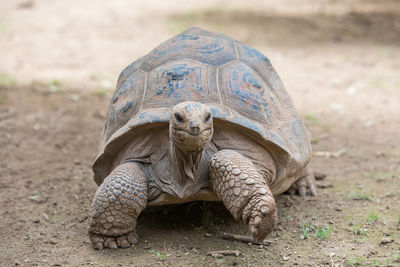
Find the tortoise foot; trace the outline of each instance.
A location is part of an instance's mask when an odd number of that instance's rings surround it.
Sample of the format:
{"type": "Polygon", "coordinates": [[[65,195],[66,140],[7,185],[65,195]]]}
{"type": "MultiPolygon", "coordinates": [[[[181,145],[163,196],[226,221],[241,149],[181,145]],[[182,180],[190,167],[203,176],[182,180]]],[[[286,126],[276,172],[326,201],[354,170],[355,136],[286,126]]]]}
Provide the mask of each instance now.
{"type": "Polygon", "coordinates": [[[246,218],[248,221],[249,228],[255,242],[260,242],[262,241],[274,230],[277,219],[277,212],[274,200],[272,196],[260,196],[255,195],[250,201],[244,209],[242,217],[246,218]]]}
{"type": "Polygon", "coordinates": [[[107,176],[97,191],[91,205],[89,217],[89,236],[95,248],[95,249],[112,248],[124,248],[129,247],[137,242],[136,225],[138,216],[145,207],[147,203],[147,179],[144,173],[136,163],[130,162],[118,166],[109,176],[107,176]]]}
{"type": "Polygon", "coordinates": [[[297,192],[298,194],[304,198],[305,198],[307,194],[307,190],[309,190],[311,196],[317,196],[317,192],[315,179],[314,174],[311,168],[307,166],[303,171],[301,177],[289,188],[288,192],[293,195],[297,192]]]}
{"type": "Polygon", "coordinates": [[[128,248],[138,242],[138,236],[136,232],[132,230],[132,232],[119,236],[103,236],[95,234],[89,233],[89,236],[93,244],[95,249],[100,250],[104,249],[105,248],[113,249],[122,248],[128,248]]]}

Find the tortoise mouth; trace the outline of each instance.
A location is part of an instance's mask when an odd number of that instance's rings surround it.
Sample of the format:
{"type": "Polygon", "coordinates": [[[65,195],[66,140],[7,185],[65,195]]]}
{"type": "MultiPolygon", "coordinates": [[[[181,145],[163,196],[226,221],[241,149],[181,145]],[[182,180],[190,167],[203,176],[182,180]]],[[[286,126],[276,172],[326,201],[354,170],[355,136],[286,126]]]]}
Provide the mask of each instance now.
{"type": "Polygon", "coordinates": [[[170,137],[173,143],[181,149],[185,151],[196,151],[203,148],[211,139],[213,131],[212,127],[208,127],[210,128],[206,128],[199,132],[194,133],[190,131],[183,129],[172,128],[171,135],[170,137]]]}
{"type": "Polygon", "coordinates": [[[211,131],[212,129],[210,126],[209,128],[203,129],[203,130],[196,133],[197,132],[188,131],[183,129],[175,128],[173,130],[178,133],[180,134],[184,133],[182,134],[188,134],[186,135],[197,137],[202,135],[206,133],[211,131]]]}

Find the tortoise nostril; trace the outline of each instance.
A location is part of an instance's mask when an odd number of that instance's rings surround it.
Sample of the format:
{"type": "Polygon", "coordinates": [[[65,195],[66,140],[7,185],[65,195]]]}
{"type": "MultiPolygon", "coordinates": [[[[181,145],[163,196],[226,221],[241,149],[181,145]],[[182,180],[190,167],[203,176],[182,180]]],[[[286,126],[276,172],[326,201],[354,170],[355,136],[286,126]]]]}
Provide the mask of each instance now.
{"type": "Polygon", "coordinates": [[[200,131],[200,127],[198,126],[191,126],[191,132],[195,134],[198,134],[200,131]]]}
{"type": "Polygon", "coordinates": [[[200,131],[200,125],[198,121],[193,120],[189,121],[189,123],[190,129],[193,134],[198,134],[200,131]]]}

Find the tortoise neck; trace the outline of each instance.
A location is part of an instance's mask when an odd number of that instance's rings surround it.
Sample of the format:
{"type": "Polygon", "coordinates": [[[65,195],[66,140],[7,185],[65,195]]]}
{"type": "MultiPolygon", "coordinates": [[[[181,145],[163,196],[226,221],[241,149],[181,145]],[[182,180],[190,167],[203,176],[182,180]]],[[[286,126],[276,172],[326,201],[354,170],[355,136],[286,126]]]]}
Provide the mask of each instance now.
{"type": "Polygon", "coordinates": [[[197,170],[202,157],[203,149],[205,148],[201,147],[196,150],[192,151],[186,151],[181,149],[172,142],[170,142],[170,159],[178,164],[180,172],[180,177],[181,181],[189,179],[193,181],[195,180],[194,175],[197,170]]]}

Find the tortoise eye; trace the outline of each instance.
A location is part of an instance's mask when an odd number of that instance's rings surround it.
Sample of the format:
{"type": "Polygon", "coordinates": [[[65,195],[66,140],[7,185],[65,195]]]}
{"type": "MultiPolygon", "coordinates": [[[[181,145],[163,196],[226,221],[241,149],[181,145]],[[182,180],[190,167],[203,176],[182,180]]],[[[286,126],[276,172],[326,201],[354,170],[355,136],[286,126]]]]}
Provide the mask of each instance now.
{"type": "Polygon", "coordinates": [[[211,118],[211,114],[209,113],[208,113],[205,119],[205,122],[208,122],[211,118]]]}
{"type": "Polygon", "coordinates": [[[175,119],[179,122],[184,122],[184,120],[182,116],[176,113],[175,115],[175,119]]]}

